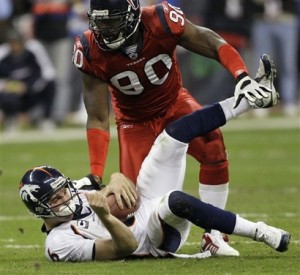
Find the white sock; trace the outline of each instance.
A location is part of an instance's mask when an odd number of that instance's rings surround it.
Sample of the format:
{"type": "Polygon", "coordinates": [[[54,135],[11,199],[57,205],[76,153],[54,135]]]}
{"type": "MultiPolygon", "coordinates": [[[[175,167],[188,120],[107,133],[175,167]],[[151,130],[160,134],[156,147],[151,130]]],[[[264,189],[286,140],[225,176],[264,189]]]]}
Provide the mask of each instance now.
{"type": "Polygon", "coordinates": [[[247,100],[244,98],[243,97],[240,103],[235,109],[233,108],[235,100],[234,96],[223,101],[219,102],[220,106],[222,107],[226,120],[227,121],[240,115],[252,109],[249,104],[247,100]]]}
{"type": "Polygon", "coordinates": [[[211,204],[219,208],[224,209],[226,205],[228,196],[229,188],[229,183],[227,183],[219,185],[213,185],[201,184],[200,182],[199,187],[199,193],[200,197],[203,202],[211,204]]]}
{"type": "Polygon", "coordinates": [[[236,224],[232,234],[244,237],[248,237],[253,239],[255,234],[256,228],[256,223],[250,221],[243,218],[238,215],[236,215],[236,224]]]}

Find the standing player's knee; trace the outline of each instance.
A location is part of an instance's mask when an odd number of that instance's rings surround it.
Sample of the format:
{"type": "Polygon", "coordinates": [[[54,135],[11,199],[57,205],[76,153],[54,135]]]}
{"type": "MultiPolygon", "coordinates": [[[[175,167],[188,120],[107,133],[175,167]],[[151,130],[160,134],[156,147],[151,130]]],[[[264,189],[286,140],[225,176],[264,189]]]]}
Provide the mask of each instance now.
{"type": "Polygon", "coordinates": [[[205,145],[205,150],[204,152],[205,156],[203,159],[203,163],[201,164],[213,164],[218,165],[227,161],[227,157],[225,145],[224,143],[222,134],[220,130],[218,130],[210,134],[210,138],[205,145]]]}
{"type": "Polygon", "coordinates": [[[206,184],[220,184],[227,183],[229,180],[228,162],[226,150],[223,140],[222,132],[218,130],[211,133],[209,133],[207,137],[203,137],[205,141],[205,143],[202,147],[198,149],[197,155],[201,157],[197,158],[201,164],[201,168],[199,176],[199,182],[206,184]]]}
{"type": "Polygon", "coordinates": [[[192,141],[190,145],[188,150],[188,154],[189,154],[199,161],[202,165],[218,165],[227,162],[227,157],[225,145],[223,139],[222,132],[218,129],[211,132],[206,135],[192,141]]]}

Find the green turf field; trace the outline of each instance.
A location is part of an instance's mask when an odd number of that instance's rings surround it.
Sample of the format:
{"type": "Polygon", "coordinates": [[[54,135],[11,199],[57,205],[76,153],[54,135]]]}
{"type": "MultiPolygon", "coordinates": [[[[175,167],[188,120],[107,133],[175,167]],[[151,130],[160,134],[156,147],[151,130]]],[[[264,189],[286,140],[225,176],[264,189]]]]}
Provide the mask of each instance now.
{"type": "MultiPolygon", "coordinates": [[[[242,254],[239,258],[211,258],[200,260],[193,260],[173,259],[82,263],[52,263],[45,260],[43,246],[45,237],[40,231],[41,221],[29,215],[18,196],[18,182],[25,171],[33,166],[47,164],[58,168],[67,175],[75,179],[82,177],[89,172],[87,148],[84,138],[50,141],[42,136],[36,136],[29,138],[25,135],[20,137],[21,141],[15,142],[0,142],[0,167],[1,171],[0,182],[0,274],[160,274],[300,274],[300,136],[299,127],[287,127],[288,120],[280,127],[273,128],[274,122],[270,121],[264,125],[245,119],[240,119],[238,127],[224,128],[224,136],[230,161],[231,186],[227,209],[232,210],[253,221],[263,220],[270,224],[283,228],[291,232],[293,236],[289,251],[282,254],[274,251],[263,244],[239,237],[230,237],[231,244],[242,254]],[[245,130],[250,125],[250,130],[245,130]]],[[[198,182],[197,184],[198,170],[197,165],[188,157],[188,166],[184,190],[197,196],[198,182]]],[[[182,248],[181,253],[196,253],[199,249],[199,242],[203,231],[193,227],[187,244],[182,248]]],[[[109,173],[118,169],[118,148],[114,137],[110,146],[110,153],[106,169],[105,179],[107,182],[109,173]]]]}

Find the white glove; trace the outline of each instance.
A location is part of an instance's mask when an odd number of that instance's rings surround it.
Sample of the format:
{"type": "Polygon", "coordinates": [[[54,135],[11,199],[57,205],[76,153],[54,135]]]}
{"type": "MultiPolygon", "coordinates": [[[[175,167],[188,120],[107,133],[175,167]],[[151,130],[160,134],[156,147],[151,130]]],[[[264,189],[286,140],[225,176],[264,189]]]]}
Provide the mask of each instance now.
{"type": "Polygon", "coordinates": [[[251,106],[254,104],[257,99],[268,98],[270,93],[273,92],[264,86],[263,86],[258,83],[253,79],[252,79],[247,75],[240,79],[236,85],[234,94],[235,100],[234,107],[232,108],[236,108],[239,104],[243,97],[246,97],[251,106]]]}

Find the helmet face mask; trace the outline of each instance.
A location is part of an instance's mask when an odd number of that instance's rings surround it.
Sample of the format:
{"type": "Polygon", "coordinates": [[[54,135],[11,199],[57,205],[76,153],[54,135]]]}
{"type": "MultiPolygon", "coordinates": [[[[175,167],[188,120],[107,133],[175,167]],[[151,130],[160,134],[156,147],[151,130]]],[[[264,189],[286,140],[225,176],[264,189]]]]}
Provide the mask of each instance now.
{"type": "Polygon", "coordinates": [[[60,179],[62,182],[61,186],[58,186],[56,190],[54,190],[52,194],[51,193],[49,198],[49,196],[45,197],[44,201],[44,203],[42,199],[41,202],[46,208],[51,210],[53,216],[60,217],[70,216],[71,215],[75,213],[76,209],[76,205],[73,199],[77,194],[77,192],[73,187],[72,183],[69,179],[61,178],[60,179]],[[53,203],[52,201],[54,201],[59,194],[61,197],[61,193],[66,198],[68,199],[58,204],[53,203]],[[74,189],[74,191],[71,190],[74,189]]]}
{"type": "Polygon", "coordinates": [[[82,202],[77,191],[74,187],[70,179],[65,177],[57,169],[47,166],[40,166],[26,172],[21,180],[19,188],[20,197],[28,209],[30,213],[38,217],[44,218],[61,217],[69,216],[75,214],[80,208],[81,210],[82,202]],[[65,199],[57,205],[50,203],[52,199],[61,195],[62,193],[65,199]],[[77,203],[80,207],[75,207],[77,203]],[[74,200],[76,197],[76,204],[74,200]]]}
{"type": "Polygon", "coordinates": [[[138,27],[140,20],[140,9],[138,0],[91,0],[90,11],[88,12],[89,26],[90,30],[94,33],[96,41],[100,48],[104,50],[115,50],[121,47],[136,31],[138,27]]]}

